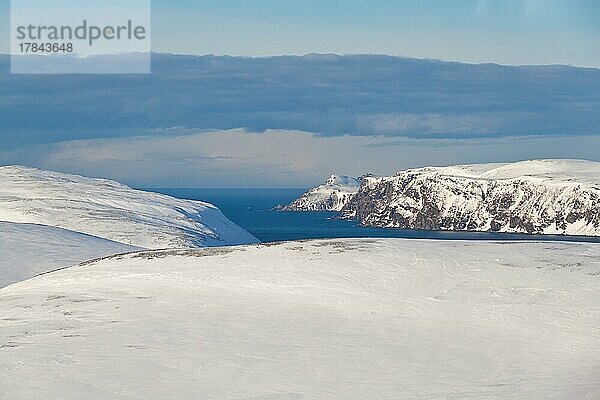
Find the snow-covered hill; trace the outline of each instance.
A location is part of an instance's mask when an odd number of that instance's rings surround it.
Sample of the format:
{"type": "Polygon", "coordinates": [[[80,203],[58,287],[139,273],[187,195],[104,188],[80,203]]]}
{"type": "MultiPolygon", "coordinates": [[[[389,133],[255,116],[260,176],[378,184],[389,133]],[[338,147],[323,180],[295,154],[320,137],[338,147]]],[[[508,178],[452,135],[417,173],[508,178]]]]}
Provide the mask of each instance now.
{"type": "Polygon", "coordinates": [[[0,398],[7,399],[193,399],[362,399],[560,400],[600,398],[598,371],[600,356],[600,249],[598,244],[550,243],[500,243],[405,240],[331,240],[233,248],[145,252],[119,256],[37,277],[0,290],[0,398]]]}
{"type": "Polygon", "coordinates": [[[130,245],[146,248],[173,248],[230,245],[256,243],[257,239],[226,218],[219,209],[207,203],[177,199],[165,195],[135,190],[114,181],[90,178],[18,166],[0,167],[0,221],[49,225],[87,234],[130,245]]]}
{"type": "Polygon", "coordinates": [[[402,171],[391,177],[366,179],[358,192],[343,210],[346,216],[357,218],[362,224],[372,226],[420,229],[518,232],[542,234],[600,235],[600,162],[569,160],[539,160],[519,162],[511,164],[489,164],[422,168],[402,171]]]}
{"type": "Polygon", "coordinates": [[[344,206],[349,202],[359,189],[361,178],[354,178],[346,176],[341,176],[332,174],[325,183],[308,191],[289,205],[282,208],[283,210],[292,211],[341,211],[344,206]]]}
{"type": "Polygon", "coordinates": [[[0,288],[10,284],[28,279],[36,275],[64,267],[75,265],[87,260],[141,249],[135,247],[59,228],[40,225],[5,222],[0,221],[0,288]]]}

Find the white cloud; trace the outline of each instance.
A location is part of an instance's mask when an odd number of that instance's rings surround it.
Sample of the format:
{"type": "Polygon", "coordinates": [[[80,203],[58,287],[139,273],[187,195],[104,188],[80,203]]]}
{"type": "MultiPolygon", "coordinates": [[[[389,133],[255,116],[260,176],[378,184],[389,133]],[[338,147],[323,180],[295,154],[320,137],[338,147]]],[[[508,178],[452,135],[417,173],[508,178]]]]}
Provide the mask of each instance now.
{"type": "Polygon", "coordinates": [[[430,165],[444,165],[461,163],[513,161],[534,158],[577,158],[598,159],[596,148],[600,148],[600,136],[558,137],[509,137],[494,139],[432,139],[422,140],[406,138],[393,139],[381,136],[352,136],[326,137],[299,131],[270,131],[255,133],[241,130],[202,132],[189,135],[67,141],[50,145],[42,145],[22,150],[0,153],[0,163],[20,163],[50,169],[116,179],[137,186],[154,187],[306,187],[321,181],[331,172],[358,175],[363,173],[390,174],[403,168],[430,165]]]}
{"type": "Polygon", "coordinates": [[[486,115],[456,115],[434,114],[387,114],[371,115],[358,118],[357,123],[360,128],[370,132],[374,132],[380,134],[404,134],[408,135],[417,133],[434,134],[489,134],[497,131],[502,125],[504,121],[501,117],[490,113],[486,115]]]}

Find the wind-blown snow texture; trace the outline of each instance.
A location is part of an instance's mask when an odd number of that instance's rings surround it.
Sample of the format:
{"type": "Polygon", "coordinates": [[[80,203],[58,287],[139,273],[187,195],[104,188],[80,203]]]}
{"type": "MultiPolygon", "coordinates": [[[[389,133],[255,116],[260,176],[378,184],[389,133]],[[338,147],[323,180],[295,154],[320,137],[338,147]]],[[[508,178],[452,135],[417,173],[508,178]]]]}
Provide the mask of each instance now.
{"type": "Polygon", "coordinates": [[[325,183],[317,187],[311,189],[289,205],[283,208],[283,210],[292,211],[341,211],[344,206],[348,203],[357,192],[360,186],[361,178],[354,178],[346,176],[340,176],[332,174],[325,183]]]}
{"type": "Polygon", "coordinates": [[[8,399],[164,399],[360,399],[563,400],[600,398],[600,329],[600,249],[598,244],[552,243],[501,243],[365,239],[318,241],[235,248],[153,251],[119,256],[37,277],[0,290],[0,397],[8,399]]]}
{"type": "Polygon", "coordinates": [[[0,221],[49,225],[87,234],[130,245],[151,249],[232,245],[257,243],[257,239],[225,217],[218,208],[210,204],[197,201],[182,200],[159,194],[135,190],[114,181],[90,178],[17,166],[0,167],[0,221]]]}
{"type": "Polygon", "coordinates": [[[87,260],[141,249],[135,247],[80,233],[48,226],[29,224],[22,224],[0,221],[0,288],[10,284],[28,279],[36,275],[64,267],[75,265],[87,260]]]}

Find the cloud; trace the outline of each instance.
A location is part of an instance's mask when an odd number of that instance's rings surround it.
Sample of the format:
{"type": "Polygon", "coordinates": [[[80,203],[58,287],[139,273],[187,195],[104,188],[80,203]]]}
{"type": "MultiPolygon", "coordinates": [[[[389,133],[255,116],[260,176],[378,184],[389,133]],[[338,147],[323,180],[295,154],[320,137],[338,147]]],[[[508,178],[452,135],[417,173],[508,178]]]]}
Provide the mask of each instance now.
{"type": "Polygon", "coordinates": [[[598,134],[600,114],[596,112],[600,95],[600,70],[557,66],[513,67],[486,64],[474,65],[374,55],[352,56],[319,55],[261,58],[159,55],[153,57],[152,75],[22,76],[8,74],[8,58],[0,55],[0,142],[3,150],[68,140],[168,134],[171,127],[183,127],[187,132],[200,130],[245,128],[252,131],[275,129],[313,132],[324,136],[365,135],[454,138],[542,135],[553,136],[598,134]]]}
{"type": "Polygon", "coordinates": [[[328,137],[299,131],[269,130],[259,133],[237,129],[225,131],[209,131],[183,135],[154,136],[66,141],[58,143],[33,146],[28,148],[0,152],[0,164],[20,163],[55,170],[116,179],[140,187],[308,187],[320,182],[331,172],[358,175],[369,172],[381,175],[390,174],[401,169],[420,166],[483,162],[505,162],[536,158],[575,158],[598,159],[600,136],[558,137],[520,137],[453,139],[418,139],[403,137],[392,138],[384,136],[344,136],[328,137]]]}
{"type": "Polygon", "coordinates": [[[461,163],[513,161],[530,158],[598,158],[600,115],[600,70],[559,66],[509,67],[494,65],[471,65],[383,56],[321,56],[258,58],[155,55],[152,75],[24,76],[8,74],[8,59],[0,55],[0,163],[16,163],[95,176],[107,176],[138,186],[259,187],[303,187],[315,184],[332,172],[358,175],[363,173],[388,174],[407,167],[461,163]]]}
{"type": "Polygon", "coordinates": [[[440,135],[446,137],[451,134],[476,136],[483,135],[490,135],[497,131],[503,126],[504,118],[490,113],[486,115],[456,115],[432,114],[425,113],[421,114],[392,114],[370,115],[357,118],[358,127],[365,131],[374,132],[383,135],[395,134],[398,135],[413,135],[419,133],[426,135],[440,135]]]}

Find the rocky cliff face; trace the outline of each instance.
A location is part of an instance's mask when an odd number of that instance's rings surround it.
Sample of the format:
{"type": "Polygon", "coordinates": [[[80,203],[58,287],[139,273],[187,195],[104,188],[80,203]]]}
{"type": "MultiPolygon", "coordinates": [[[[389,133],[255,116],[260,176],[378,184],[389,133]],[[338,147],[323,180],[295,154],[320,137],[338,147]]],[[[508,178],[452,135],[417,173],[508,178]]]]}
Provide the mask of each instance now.
{"type": "Polygon", "coordinates": [[[539,234],[556,234],[600,236],[600,163],[596,162],[568,160],[542,160],[521,162],[512,164],[487,164],[434,168],[425,168],[402,171],[391,177],[365,179],[360,189],[343,208],[342,212],[345,217],[358,219],[362,224],[370,226],[433,230],[512,232],[539,234]]]}
{"type": "Polygon", "coordinates": [[[352,199],[357,192],[360,186],[360,182],[362,178],[354,178],[346,176],[341,176],[332,174],[325,183],[317,187],[311,189],[289,205],[281,209],[288,211],[341,211],[346,204],[352,199]]]}

